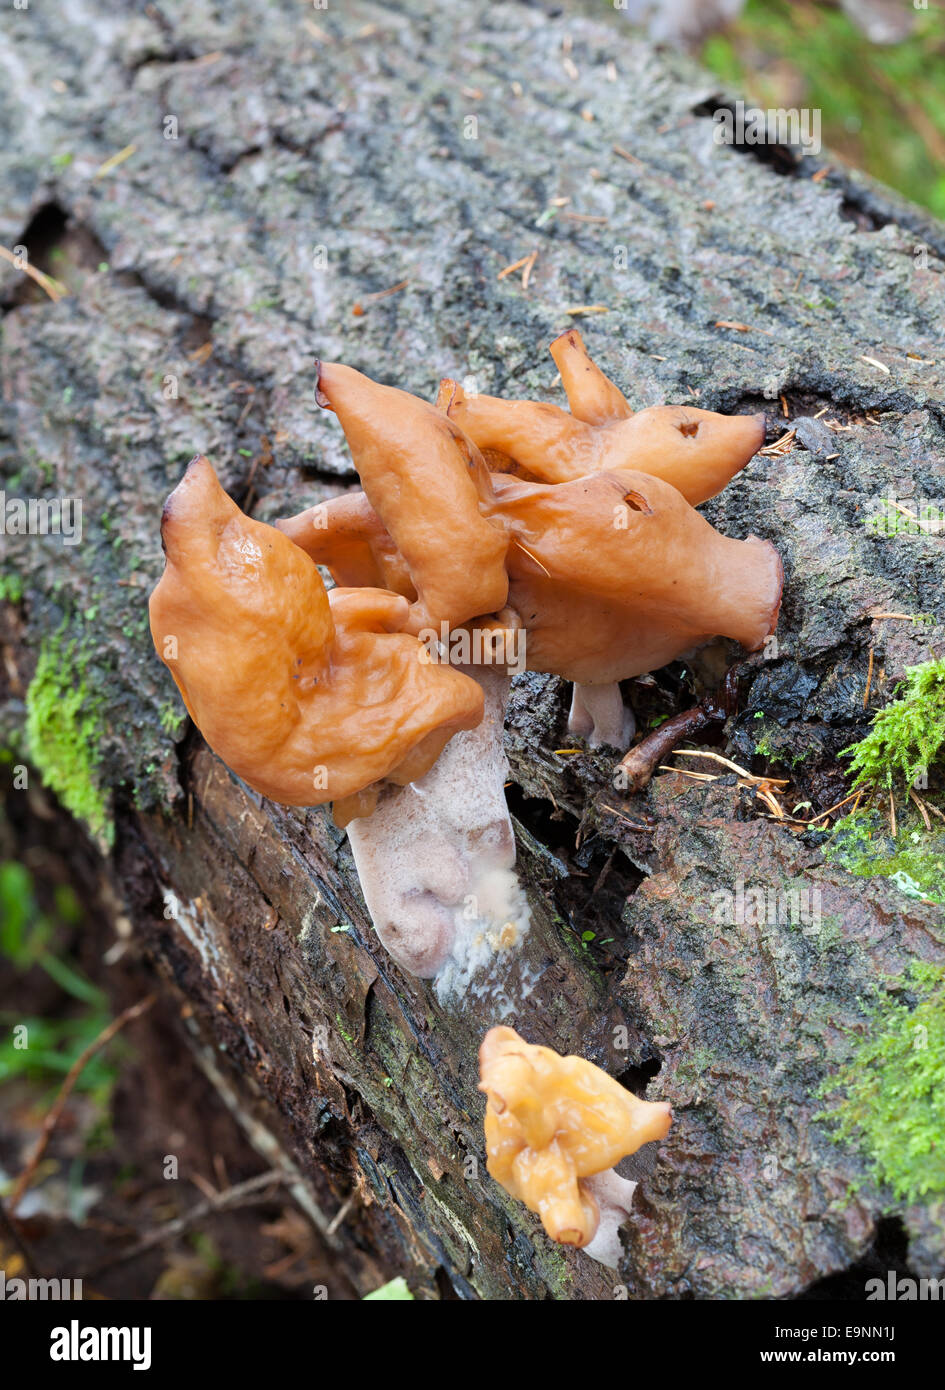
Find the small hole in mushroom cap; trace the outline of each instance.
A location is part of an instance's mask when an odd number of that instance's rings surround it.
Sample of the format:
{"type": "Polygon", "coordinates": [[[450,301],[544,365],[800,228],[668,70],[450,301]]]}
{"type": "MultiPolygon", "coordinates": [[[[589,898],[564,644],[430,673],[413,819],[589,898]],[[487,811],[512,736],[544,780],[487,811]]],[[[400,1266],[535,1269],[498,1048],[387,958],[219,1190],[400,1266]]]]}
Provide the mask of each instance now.
{"type": "Polygon", "coordinates": [[[652,509],[646,499],[642,494],[631,490],[624,494],[624,502],[630,509],[648,515],[652,515],[652,509]]]}
{"type": "Polygon", "coordinates": [[[698,434],[699,426],[699,421],[687,421],[679,424],[677,427],[680,433],[686,437],[694,437],[698,434]]]}

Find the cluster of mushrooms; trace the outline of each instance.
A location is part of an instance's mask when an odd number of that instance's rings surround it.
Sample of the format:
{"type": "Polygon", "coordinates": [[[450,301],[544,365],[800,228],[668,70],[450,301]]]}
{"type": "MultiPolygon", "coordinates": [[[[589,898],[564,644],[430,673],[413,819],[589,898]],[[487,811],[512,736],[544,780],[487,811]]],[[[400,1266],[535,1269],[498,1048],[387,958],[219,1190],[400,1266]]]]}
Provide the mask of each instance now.
{"type": "MultiPolygon", "coordinates": [[[[694,508],[718,493],[764,444],[764,419],[666,405],[634,413],[572,329],[550,345],[570,407],[465,393],[456,381],[443,381],[435,405],[339,364],[317,363],[316,398],[340,419],[362,486],[272,526],[248,518],[225,493],[207,459],[196,457],[165,505],[161,528],[167,566],[149,601],[152,636],[196,725],[222,760],[260,795],[295,807],[332,803],[336,824],[346,829],[367,906],[382,944],[404,969],[443,988],[467,989],[488,962],[513,954],[529,928],[529,906],[515,876],[515,840],[505,797],[504,715],[513,671],[553,673],[574,683],[569,729],[592,744],[626,748],[635,730],[618,682],[653,671],[723,635],[757,651],[776,627],[784,574],[774,546],[753,536],[742,542],[721,536],[694,508]]],[[[540,1217],[549,1236],[615,1266],[633,1185],[613,1171],[613,1164],[670,1128],[669,1106],[640,1101],[593,1064],[527,1043],[506,1026],[490,1029],[480,1049],[489,1173],[540,1217]]]]}

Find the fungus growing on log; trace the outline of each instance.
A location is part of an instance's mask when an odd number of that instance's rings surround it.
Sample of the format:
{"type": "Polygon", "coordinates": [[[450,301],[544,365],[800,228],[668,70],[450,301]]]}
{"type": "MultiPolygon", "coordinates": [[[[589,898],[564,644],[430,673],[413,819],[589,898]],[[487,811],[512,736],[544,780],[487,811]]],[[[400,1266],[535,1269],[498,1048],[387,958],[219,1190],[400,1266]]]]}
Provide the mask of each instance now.
{"type": "Polygon", "coordinates": [[[151,632],[157,650],[173,675],[192,719],[221,758],[255,790],[277,802],[305,807],[333,801],[338,822],[367,811],[385,780],[402,785],[424,776],[454,732],[475,727],[483,716],[483,695],[478,684],[453,667],[431,663],[417,639],[403,631],[410,607],[404,597],[372,587],[336,588],[327,594],[316,565],[276,529],[246,517],[222,489],[208,460],[197,456],[166,503],[161,526],[167,566],[150,599],[151,632]]]}
{"type": "Polygon", "coordinates": [[[742,542],[721,536],[672,486],[655,477],[628,470],[612,470],[557,485],[534,483],[500,474],[492,476],[493,500],[483,502],[484,513],[508,531],[509,606],[521,616],[527,639],[527,666],[532,670],[554,673],[584,685],[599,686],[657,669],[715,636],[729,636],[750,651],[761,647],[777,621],[783,576],[776,548],[753,536],[742,542]]]}
{"type": "MultiPolygon", "coordinates": [[[[501,670],[464,671],[432,660],[426,647],[403,630],[410,614],[407,597],[371,586],[326,590],[313,561],[282,532],[246,517],[224,491],[207,459],[195,458],[166,505],[161,529],[168,565],[149,602],[153,640],[182,693],[188,712],[218,755],[255,790],[277,802],[307,807],[333,800],[335,821],[347,829],[367,904],[382,943],[407,971],[426,977],[447,971],[443,988],[464,987],[478,968],[518,944],[528,928],[528,906],[514,876],[514,837],[503,789],[508,772],[501,737],[509,677],[501,670]]],[[[380,577],[355,543],[343,560],[362,581],[380,577]]],[[[339,499],[342,519],[352,508],[339,499]]]]}
{"type": "Polygon", "coordinates": [[[494,613],[505,605],[508,583],[504,562],[507,541],[502,531],[490,525],[480,513],[475,476],[483,461],[466,437],[441,410],[406,392],[379,384],[348,366],[317,362],[316,399],[338,415],[365,493],[407,566],[416,595],[412,602],[411,631],[447,621],[455,627],[480,614],[494,613]]]}
{"type": "Polygon", "coordinates": [[[467,396],[454,382],[441,385],[441,401],[448,397],[447,414],[486,455],[493,466],[503,458],[511,460],[515,473],[547,483],[564,483],[596,472],[630,469],[656,477],[673,485],[693,507],[717,495],[763,446],[765,437],[764,414],[727,416],[689,406],[654,406],[633,414],[620,392],[591,360],[579,334],[574,330],[556,339],[551,348],[568,397],[571,413],[549,403],[506,400],[482,394],[467,396]]]}
{"type": "MultiPolygon", "coordinates": [[[[480,511],[508,537],[505,555],[507,603],[495,622],[519,619],[526,634],[527,667],[593,686],[621,680],[659,668],[716,635],[733,638],[750,651],[759,649],[776,626],[784,574],[774,545],[753,536],[742,542],[722,536],[669,485],[652,476],[617,469],[557,485],[536,483],[502,474],[491,474],[480,494],[480,511]]],[[[365,550],[364,573],[387,564],[387,580],[410,590],[410,575],[391,558],[391,539],[380,517],[358,493],[326,502],[277,525],[319,563],[324,564],[339,583],[349,572],[347,556],[356,544],[365,550]]],[[[452,537],[457,551],[463,548],[462,531],[452,537]]],[[[463,624],[447,617],[450,630],[463,624]]]]}
{"type": "Polygon", "coordinates": [[[486,1094],[485,1132],[488,1173],[511,1194],[539,1216],[548,1235],[557,1242],[581,1248],[604,1263],[615,1267],[620,1253],[618,1230],[627,1212],[635,1185],[612,1171],[615,1164],[647,1143],[666,1137],[673,1117],[668,1103],[642,1101],[593,1064],[578,1056],[561,1056],[550,1048],[526,1043],[511,1027],[491,1028],[480,1045],[480,1090],[486,1094]]]}
{"type": "MultiPolygon", "coordinates": [[[[513,875],[514,838],[502,791],[506,773],[501,731],[510,670],[527,667],[575,681],[572,721],[592,740],[621,744],[633,733],[617,682],[659,667],[721,634],[756,650],[775,627],[782,582],[780,560],[768,542],[728,540],[713,529],[672,485],[647,472],[613,468],[553,484],[488,472],[479,449],[448,416],[456,391],[441,391],[442,410],[337,364],[318,364],[317,398],[338,414],[365,489],[317,506],[273,528],[250,519],[226,496],[206,459],[196,458],[166,505],[162,528],[168,566],[151,599],[152,634],[196,724],[219,755],[256,790],[276,801],[299,806],[333,801],[336,822],[346,826],[374,927],[391,953],[412,973],[466,983],[482,961],[522,939],[529,912],[513,875]],[[316,565],[327,564],[338,587],[326,592],[316,565]],[[467,650],[455,657],[457,635],[467,650]]],[[[627,420],[629,408],[571,334],[554,345],[575,407],[589,418],[627,420]]]]}
{"type": "MultiPolygon", "coordinates": [[[[720,536],[671,484],[648,472],[616,467],[551,484],[487,471],[477,449],[458,429],[444,434],[442,415],[418,401],[419,410],[401,403],[405,393],[377,386],[353,371],[322,364],[319,380],[340,381],[349,395],[374,404],[362,406],[351,443],[356,462],[366,457],[368,479],[385,459],[388,484],[375,509],[368,493],[327,502],[278,525],[341,583],[351,574],[352,553],[366,576],[382,578],[411,600],[424,588],[439,598],[413,607],[429,616],[432,606],[447,631],[466,624],[478,609],[477,628],[522,625],[527,669],[556,674],[576,683],[570,728],[592,742],[625,747],[633,733],[632,713],[624,708],[617,682],[659,668],[719,635],[735,639],[749,651],[760,648],[776,625],[784,573],[774,546],[753,536],[741,542],[720,536]],[[487,595],[468,598],[472,585],[460,582],[480,564],[483,525],[503,540],[484,547],[493,568],[502,563],[502,580],[491,570],[489,597],[506,605],[500,615],[478,608],[487,595]],[[424,489],[410,493],[419,513],[407,517],[403,501],[416,457],[423,460],[424,489]],[[412,453],[382,405],[391,394],[398,416],[417,430],[412,453]],[[454,487],[462,479],[462,509],[448,519],[439,500],[454,487]],[[399,546],[393,527],[407,534],[413,556],[425,547],[423,572],[399,546]]],[[[558,342],[573,397],[588,415],[621,409],[608,380],[591,364],[582,380],[583,345],[575,333],[558,342]]],[[[454,382],[441,386],[440,405],[447,410],[462,395],[454,382]]]]}

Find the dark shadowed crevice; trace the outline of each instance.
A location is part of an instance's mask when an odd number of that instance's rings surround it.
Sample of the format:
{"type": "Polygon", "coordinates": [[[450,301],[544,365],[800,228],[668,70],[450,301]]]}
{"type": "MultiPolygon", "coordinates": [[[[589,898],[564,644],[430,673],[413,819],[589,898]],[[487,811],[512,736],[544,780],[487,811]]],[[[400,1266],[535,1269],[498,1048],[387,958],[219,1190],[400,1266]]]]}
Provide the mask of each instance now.
{"type": "Polygon", "coordinates": [[[907,1261],[908,1251],[908,1237],[902,1222],[897,1216],[883,1217],[877,1223],[877,1233],[873,1244],[863,1257],[847,1269],[817,1280],[793,1301],[820,1300],[865,1300],[867,1280],[879,1278],[885,1283],[890,1271],[898,1277],[910,1277],[907,1261]]]}
{"type": "Polygon", "coordinates": [[[630,1066],[616,1078],[620,1084],[641,1098],[645,1098],[648,1085],[661,1071],[662,1057],[651,1044],[643,1044],[643,1059],[638,1064],[630,1066]]]}
{"type": "Polygon", "coordinates": [[[619,969],[632,947],[622,921],[625,904],[643,880],[645,874],[631,865],[610,840],[598,833],[584,831],[578,818],[544,798],[527,797],[514,783],[506,788],[509,807],[515,821],[525,829],[533,844],[548,852],[548,870],[545,884],[557,914],[575,938],[575,942],[604,972],[619,969]]]}
{"type": "MultiPolygon", "coordinates": [[[[788,177],[800,176],[801,168],[804,158],[801,153],[783,142],[772,141],[759,144],[737,143],[730,146],[735,152],[752,157],[773,169],[775,173],[788,177]]],[[[713,119],[717,111],[729,111],[734,117],[735,113],[734,103],[719,96],[712,96],[692,108],[692,114],[698,117],[713,119]]]]}
{"type": "MultiPolygon", "coordinates": [[[[60,244],[65,234],[68,223],[67,213],[56,202],[47,202],[37,209],[24,230],[11,249],[17,254],[17,248],[26,247],[28,263],[35,269],[51,275],[50,258],[51,252],[60,244]]],[[[48,298],[42,290],[27,274],[19,274],[0,301],[4,314],[25,303],[48,298]]]]}

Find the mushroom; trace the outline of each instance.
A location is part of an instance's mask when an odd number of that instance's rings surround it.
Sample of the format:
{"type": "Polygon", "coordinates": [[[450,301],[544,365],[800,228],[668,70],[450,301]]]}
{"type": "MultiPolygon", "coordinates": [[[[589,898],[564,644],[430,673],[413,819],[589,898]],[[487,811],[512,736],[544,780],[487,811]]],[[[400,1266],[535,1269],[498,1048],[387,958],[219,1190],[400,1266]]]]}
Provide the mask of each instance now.
{"type": "Polygon", "coordinates": [[[354,491],[335,496],[310,508],[297,517],[276,522],[276,526],[306,551],[316,563],[330,568],[335,583],[341,586],[375,586],[403,595],[412,603],[416,601],[417,594],[406,562],[363,491],[354,491]]]}
{"type": "Polygon", "coordinates": [[[335,588],[328,595],[315,564],[278,530],[246,517],[222,489],[207,458],[197,456],[166,503],[161,526],[167,566],[150,599],[151,632],[157,651],[171,671],[190,715],[212,747],[233,770],[261,794],[281,803],[305,807],[333,801],[339,824],[370,809],[384,781],[403,785],[427,773],[453,733],[474,728],[483,718],[481,687],[453,667],[433,663],[417,639],[403,631],[410,607],[405,597],[373,587],[335,588]]]}
{"type": "Polygon", "coordinates": [[[547,1047],[526,1043],[511,1027],[499,1026],[488,1031],[480,1047],[480,1090],[486,1094],[485,1133],[489,1174],[539,1218],[551,1240],[583,1249],[600,1261],[615,1268],[620,1256],[619,1228],[628,1211],[634,1185],[613,1172],[613,1166],[645,1144],[665,1137],[673,1120],[669,1103],[640,1100],[594,1064],[578,1056],[562,1056],[547,1047]]]}
{"type": "Polygon", "coordinates": [[[555,338],[549,346],[550,353],[559,371],[571,414],[575,419],[590,425],[602,425],[633,416],[632,409],[619,389],[593,361],[578,330],[571,329],[555,338]]]}
{"type": "MultiPolygon", "coordinates": [[[[336,564],[366,586],[326,590],[313,560],[279,530],[248,518],[223,491],[208,460],[197,457],[165,505],[161,530],[168,564],[150,600],[152,639],[179,687],[190,715],[218,755],[253,788],[276,802],[308,806],[333,801],[335,819],[348,833],[366,902],[381,941],[405,969],[423,977],[446,971],[442,989],[464,989],[478,969],[519,944],[528,929],[529,908],[513,872],[516,845],[503,789],[508,772],[501,732],[509,679],[503,668],[463,671],[439,659],[405,630],[411,606],[406,596],[372,586],[385,568],[346,525],[352,516],[362,525],[370,505],[342,498],[334,509],[336,564]]],[[[378,521],[370,534],[395,571],[404,564],[378,521]]]]}
{"type": "Polygon", "coordinates": [[[480,614],[495,613],[505,605],[508,585],[504,562],[507,540],[502,530],[491,525],[480,513],[476,476],[484,468],[480,454],[442,411],[404,391],[381,385],[345,365],[316,362],[318,402],[338,415],[366,496],[408,569],[416,595],[412,602],[411,629],[438,625],[445,620],[455,627],[480,614]]]}
{"type": "Polygon", "coordinates": [[[484,504],[484,512],[508,526],[512,539],[508,553],[509,605],[520,614],[526,634],[526,659],[529,669],[554,673],[575,682],[569,727],[591,743],[626,747],[633,732],[632,713],[623,705],[618,682],[659,668],[720,636],[732,638],[750,651],[759,649],[776,626],[784,573],[775,547],[754,536],[742,542],[721,536],[672,486],[655,477],[618,469],[556,485],[533,483],[503,475],[492,475],[493,502],[484,504]]]}
{"type": "Polygon", "coordinates": [[[506,400],[482,394],[467,396],[454,382],[441,387],[441,400],[448,396],[447,414],[492,461],[504,457],[513,461],[516,473],[548,483],[563,483],[595,472],[630,469],[657,477],[675,486],[693,507],[717,495],[765,443],[765,414],[727,416],[688,406],[654,406],[633,414],[622,395],[590,358],[579,333],[573,330],[556,339],[550,348],[561,374],[572,413],[548,403],[506,400]]]}
{"type": "MultiPolygon", "coordinates": [[[[467,505],[467,514],[505,537],[501,547],[506,584],[496,584],[493,596],[505,591],[503,616],[476,621],[511,625],[508,614],[517,615],[524,631],[526,664],[532,670],[554,673],[575,682],[570,728],[596,742],[625,748],[633,732],[632,715],[623,705],[617,682],[660,667],[719,636],[732,638],[751,651],[761,647],[776,625],[784,576],[775,547],[753,536],[742,542],[721,536],[665,479],[626,468],[597,472],[553,485],[486,471],[473,445],[454,434],[445,440],[433,414],[416,413],[416,424],[436,436],[437,464],[426,475],[431,493],[438,495],[441,472],[451,481],[462,464],[478,498],[475,511],[467,505]]],[[[367,574],[372,564],[408,598],[421,588],[408,557],[402,569],[391,553],[397,550],[384,510],[375,511],[366,497],[326,503],[279,525],[342,582],[348,553],[355,542],[364,548],[367,574]]],[[[478,534],[467,545],[464,521],[453,522],[449,533],[451,574],[474,571],[479,551],[478,534]]],[[[446,599],[438,611],[448,630],[467,621],[472,602],[453,608],[446,599]]],[[[386,421],[379,413],[372,417],[372,453],[383,456],[386,421]]],[[[435,505],[436,527],[414,517],[414,534],[440,536],[447,523],[435,505]]],[[[430,460],[433,445],[417,443],[418,453],[430,460]]],[[[587,394],[595,400],[601,395],[595,380],[587,394]]]]}
{"type": "Polygon", "coordinates": [[[485,515],[508,530],[509,606],[520,615],[526,634],[527,668],[557,674],[583,685],[598,686],[655,670],[715,636],[731,637],[751,652],[761,647],[773,629],[779,610],[783,573],[776,549],[753,535],[743,542],[722,536],[671,485],[653,476],[624,469],[594,474],[556,485],[535,483],[501,474],[491,475],[492,497],[482,503],[485,515]]]}

